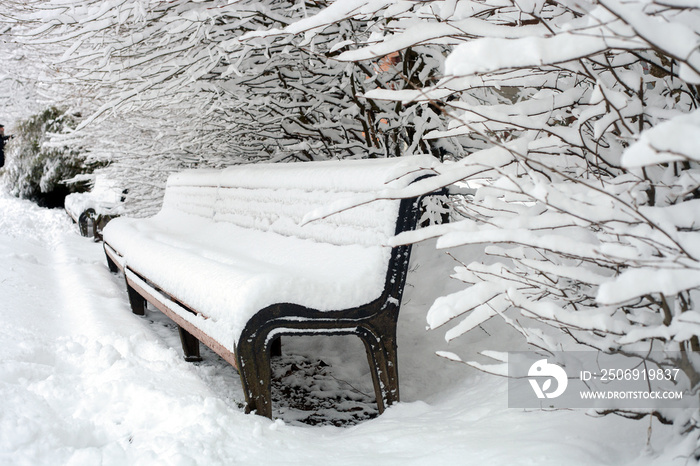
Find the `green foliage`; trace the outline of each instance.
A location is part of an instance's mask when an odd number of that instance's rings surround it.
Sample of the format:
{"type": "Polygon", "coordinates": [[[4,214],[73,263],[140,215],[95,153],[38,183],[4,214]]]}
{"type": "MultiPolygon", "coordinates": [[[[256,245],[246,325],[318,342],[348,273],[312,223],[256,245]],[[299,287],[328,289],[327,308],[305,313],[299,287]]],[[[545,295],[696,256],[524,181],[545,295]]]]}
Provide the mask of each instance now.
{"type": "Polygon", "coordinates": [[[18,197],[31,200],[42,206],[49,207],[61,207],[67,194],[84,190],[84,186],[77,184],[66,184],[65,181],[94,168],[86,166],[84,157],[79,149],[59,144],[52,144],[52,137],[76,126],[77,122],[76,117],[57,107],[51,107],[15,125],[14,137],[6,147],[7,164],[6,162],[5,187],[10,193],[18,197]]]}

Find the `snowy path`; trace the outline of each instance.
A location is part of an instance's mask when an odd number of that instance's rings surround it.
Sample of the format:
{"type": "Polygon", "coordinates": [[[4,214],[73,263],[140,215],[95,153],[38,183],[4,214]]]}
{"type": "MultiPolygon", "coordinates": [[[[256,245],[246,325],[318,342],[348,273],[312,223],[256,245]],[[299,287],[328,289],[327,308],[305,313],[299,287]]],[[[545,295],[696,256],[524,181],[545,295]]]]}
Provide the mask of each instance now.
{"type": "Polygon", "coordinates": [[[6,350],[0,368],[2,395],[0,450],[12,464],[60,464],[76,460],[80,464],[99,464],[102,455],[120,465],[131,459],[127,450],[140,451],[138,456],[145,460],[151,447],[144,451],[137,445],[153,443],[157,455],[157,438],[178,426],[171,421],[171,410],[180,399],[188,400],[190,393],[197,393],[199,398],[211,397],[208,387],[186,368],[172,369],[182,365],[175,351],[158,344],[141,320],[131,318],[124,304],[124,297],[104,267],[99,246],[77,236],[61,211],[36,210],[32,205],[2,198],[2,235],[0,250],[3,266],[0,272],[3,293],[0,343],[6,350]]]}
{"type": "MultiPolygon", "coordinates": [[[[418,285],[407,288],[407,303],[401,317],[400,353],[404,401],[376,419],[348,428],[295,426],[242,413],[242,394],[234,373],[215,365],[193,365],[183,362],[173,335],[160,335],[156,326],[131,314],[119,279],[107,272],[100,245],[78,236],[63,211],[48,211],[0,193],[0,348],[0,464],[24,465],[221,464],[417,464],[532,465],[669,464],[668,459],[639,454],[645,447],[647,424],[610,417],[597,420],[580,412],[530,413],[507,409],[505,381],[470,371],[432,355],[435,349],[445,349],[439,332],[425,332],[425,304],[431,298],[418,292],[418,285]]],[[[423,275],[414,282],[435,286],[435,272],[423,267],[423,275]]],[[[663,442],[666,432],[655,424],[655,442],[663,442]]]]}

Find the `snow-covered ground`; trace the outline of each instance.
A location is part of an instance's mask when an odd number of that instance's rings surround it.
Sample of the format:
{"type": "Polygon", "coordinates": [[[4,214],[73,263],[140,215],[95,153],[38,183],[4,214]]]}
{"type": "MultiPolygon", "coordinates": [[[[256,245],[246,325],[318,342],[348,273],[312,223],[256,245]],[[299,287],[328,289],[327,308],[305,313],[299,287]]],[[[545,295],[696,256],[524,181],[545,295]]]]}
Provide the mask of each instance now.
{"type": "MultiPolygon", "coordinates": [[[[100,245],[80,236],[64,211],[42,209],[4,194],[0,195],[0,414],[0,464],[25,465],[82,465],[163,464],[168,465],[267,464],[339,465],[343,464],[606,465],[689,464],[686,458],[674,458],[673,449],[664,449],[671,437],[670,428],[651,423],[651,445],[647,444],[649,421],[632,421],[613,416],[595,418],[582,411],[532,411],[507,408],[507,381],[435,356],[435,351],[448,349],[463,355],[475,354],[489,338],[511,338],[499,328],[485,328],[480,341],[474,332],[447,346],[440,331],[426,331],[425,312],[436,296],[460,287],[445,281],[453,263],[429,244],[416,246],[400,319],[399,350],[402,401],[377,418],[344,427],[300,424],[298,410],[278,408],[276,421],[242,413],[243,394],[235,371],[208,351],[201,365],[183,362],[176,330],[154,311],[141,318],[130,313],[122,278],[108,273],[100,245]]],[[[371,393],[371,385],[361,344],[351,339],[290,340],[284,352],[320,357],[333,368],[333,377],[371,393]]]]}

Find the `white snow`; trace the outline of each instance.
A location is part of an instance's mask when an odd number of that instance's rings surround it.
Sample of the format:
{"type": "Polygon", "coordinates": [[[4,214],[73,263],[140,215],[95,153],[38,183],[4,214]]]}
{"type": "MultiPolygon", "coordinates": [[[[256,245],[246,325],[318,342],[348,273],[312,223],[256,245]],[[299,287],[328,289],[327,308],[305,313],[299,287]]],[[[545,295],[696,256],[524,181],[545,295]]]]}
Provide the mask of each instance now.
{"type": "Polygon", "coordinates": [[[673,269],[645,268],[635,268],[622,273],[612,281],[601,284],[596,300],[603,304],[617,304],[641,296],[656,292],[669,296],[688,289],[692,289],[700,286],[700,271],[686,268],[673,269]]]}
{"type": "Polygon", "coordinates": [[[461,76],[498,70],[504,68],[531,67],[558,63],[599,53],[611,47],[630,48],[638,44],[633,40],[600,37],[593,35],[560,34],[550,37],[527,37],[515,40],[498,38],[481,38],[463,43],[455,48],[445,61],[445,74],[449,76],[461,76]]]}
{"type": "MultiPolygon", "coordinates": [[[[689,463],[673,451],[662,452],[672,432],[653,421],[651,446],[646,446],[648,423],[613,417],[596,418],[581,411],[531,411],[507,408],[507,381],[455,362],[434,353],[446,347],[440,331],[425,332],[427,310],[435,297],[456,291],[462,285],[443,281],[454,261],[435,251],[434,243],[416,245],[399,324],[399,352],[402,401],[377,418],[348,428],[300,426],[283,417],[274,421],[243,413],[241,388],[234,370],[207,352],[203,363],[194,365],[183,362],[176,329],[164,326],[160,314],[149,311],[145,318],[133,315],[128,307],[123,277],[109,274],[100,245],[79,236],[63,210],[42,210],[30,203],[0,194],[0,344],[4,351],[0,363],[0,464],[25,465],[276,465],[407,465],[444,464],[475,465],[664,465],[689,463]]],[[[341,339],[334,345],[313,337],[306,345],[290,340],[284,351],[322,352],[324,360],[342,360],[363,375],[364,356],[361,344],[341,339]]],[[[508,341],[509,334],[485,323],[484,332],[451,342],[450,352],[477,355],[491,338],[508,341]]],[[[480,255],[478,247],[472,246],[463,253],[480,255]]]]}
{"type": "Polygon", "coordinates": [[[695,161],[700,160],[700,109],[688,114],[682,114],[670,120],[661,123],[642,133],[638,141],[629,147],[622,155],[622,164],[627,168],[645,166],[655,164],[679,161],[695,161]]]}
{"type": "Polygon", "coordinates": [[[436,39],[443,38],[445,43],[457,44],[461,42],[451,37],[468,30],[471,34],[505,38],[522,37],[529,34],[543,32],[540,26],[527,26],[519,28],[496,25],[490,22],[476,18],[467,18],[453,23],[445,23],[427,24],[422,22],[410,25],[400,34],[392,36],[375,45],[345,52],[339,55],[338,60],[353,61],[366,60],[384,56],[422,43],[434,43],[436,39]]]}

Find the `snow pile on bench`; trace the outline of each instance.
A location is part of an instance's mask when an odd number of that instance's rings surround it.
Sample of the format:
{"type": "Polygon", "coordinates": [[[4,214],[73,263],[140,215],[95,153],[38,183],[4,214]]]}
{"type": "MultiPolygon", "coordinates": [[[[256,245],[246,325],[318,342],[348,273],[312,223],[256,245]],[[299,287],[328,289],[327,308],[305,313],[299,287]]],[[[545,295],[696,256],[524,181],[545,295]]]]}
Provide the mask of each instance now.
{"type": "Polygon", "coordinates": [[[116,219],[105,228],[105,240],[123,256],[128,268],[145,277],[155,286],[204,316],[182,315],[231,351],[247,321],[259,310],[276,303],[293,303],[324,311],[350,308],[365,304],[379,297],[383,291],[391,249],[387,244],[395,231],[400,200],[379,200],[302,225],[304,214],[337,200],[390,187],[401,188],[425,174],[435,161],[429,157],[407,157],[399,163],[394,159],[288,164],[258,164],[222,170],[194,170],[171,176],[168,182],[162,210],[150,219],[116,219]]]}

